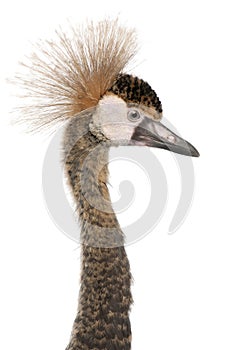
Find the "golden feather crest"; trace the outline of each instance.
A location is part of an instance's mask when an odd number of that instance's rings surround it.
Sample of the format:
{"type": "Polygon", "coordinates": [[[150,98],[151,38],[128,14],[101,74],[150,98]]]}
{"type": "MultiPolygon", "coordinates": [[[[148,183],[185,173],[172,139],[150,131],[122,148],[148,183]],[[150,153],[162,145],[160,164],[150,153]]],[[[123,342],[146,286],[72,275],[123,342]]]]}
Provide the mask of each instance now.
{"type": "Polygon", "coordinates": [[[64,121],[76,115],[86,109],[96,106],[101,97],[110,89],[116,78],[124,69],[134,56],[137,50],[136,37],[136,33],[134,29],[129,29],[120,25],[118,19],[114,20],[105,20],[97,23],[91,22],[86,25],[76,27],[71,25],[66,32],[61,29],[56,31],[55,39],[49,40],[41,40],[34,45],[34,51],[21,64],[23,71],[16,75],[14,82],[22,89],[21,96],[25,98],[24,105],[20,106],[21,122],[29,122],[31,129],[35,130],[55,124],[57,122],[64,121]]]}

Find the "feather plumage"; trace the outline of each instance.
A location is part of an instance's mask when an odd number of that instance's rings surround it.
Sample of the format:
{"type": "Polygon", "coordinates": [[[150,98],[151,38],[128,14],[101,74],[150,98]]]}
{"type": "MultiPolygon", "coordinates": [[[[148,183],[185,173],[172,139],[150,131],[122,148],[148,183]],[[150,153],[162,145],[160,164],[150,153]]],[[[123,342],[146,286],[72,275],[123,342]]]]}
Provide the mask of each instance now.
{"type": "Polygon", "coordinates": [[[40,130],[43,128],[68,119],[86,109],[96,106],[101,97],[110,89],[116,78],[125,68],[134,56],[137,50],[136,38],[136,34],[135,30],[126,28],[120,26],[118,20],[106,20],[96,23],[91,22],[84,26],[74,26],[70,25],[67,32],[61,29],[56,31],[55,39],[49,40],[40,40],[34,47],[34,51],[21,64],[24,70],[17,75],[14,80],[23,92],[24,102],[20,107],[20,122],[28,122],[31,130],[40,130]]]}

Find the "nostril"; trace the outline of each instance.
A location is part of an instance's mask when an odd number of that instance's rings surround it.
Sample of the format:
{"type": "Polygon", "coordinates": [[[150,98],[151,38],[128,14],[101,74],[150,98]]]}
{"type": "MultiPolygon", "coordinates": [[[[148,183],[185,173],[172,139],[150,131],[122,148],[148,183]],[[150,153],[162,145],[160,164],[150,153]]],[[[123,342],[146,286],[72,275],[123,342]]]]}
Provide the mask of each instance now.
{"type": "Polygon", "coordinates": [[[171,134],[167,136],[168,141],[173,142],[177,141],[176,140],[176,139],[174,135],[171,134]]]}

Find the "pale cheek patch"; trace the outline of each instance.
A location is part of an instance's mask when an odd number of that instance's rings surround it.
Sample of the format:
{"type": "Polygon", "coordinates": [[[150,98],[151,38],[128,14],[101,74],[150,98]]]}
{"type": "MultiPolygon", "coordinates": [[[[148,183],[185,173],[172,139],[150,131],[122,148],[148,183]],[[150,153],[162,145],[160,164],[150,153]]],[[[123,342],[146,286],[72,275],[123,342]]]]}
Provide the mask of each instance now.
{"type": "Polygon", "coordinates": [[[121,123],[110,123],[106,125],[106,124],[102,126],[102,131],[105,136],[111,140],[118,141],[122,141],[122,140],[126,141],[130,141],[131,138],[134,131],[134,130],[133,126],[129,125],[129,123],[123,123],[119,122],[121,123]]]}
{"type": "Polygon", "coordinates": [[[100,131],[106,138],[112,141],[129,141],[133,135],[135,125],[130,122],[127,117],[128,109],[126,103],[120,98],[114,95],[106,95],[100,102],[97,107],[96,112],[93,117],[93,121],[94,127],[100,131]]]}

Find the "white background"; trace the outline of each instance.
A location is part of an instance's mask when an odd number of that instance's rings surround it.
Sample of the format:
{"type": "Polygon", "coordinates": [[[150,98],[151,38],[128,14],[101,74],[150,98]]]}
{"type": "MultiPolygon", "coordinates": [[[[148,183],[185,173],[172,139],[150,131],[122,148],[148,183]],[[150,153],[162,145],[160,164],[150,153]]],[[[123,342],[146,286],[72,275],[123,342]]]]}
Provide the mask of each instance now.
{"type": "MultiPolygon", "coordinates": [[[[63,235],[52,222],[45,207],[41,186],[42,164],[49,140],[41,135],[29,136],[9,125],[11,102],[4,78],[13,74],[28,45],[28,40],[34,41],[49,34],[68,17],[80,22],[88,18],[102,18],[106,15],[118,15],[129,25],[137,27],[141,46],[138,63],[133,72],[149,82],[162,100],[165,116],[176,126],[183,136],[198,148],[202,157],[193,160],[196,178],[195,195],[192,207],[185,222],[174,235],[167,235],[168,228],[178,201],[180,189],[179,175],[175,163],[167,151],[153,150],[166,171],[169,190],[168,204],[161,222],[146,238],[127,248],[134,279],[133,295],[135,301],[131,315],[133,334],[133,349],[191,350],[228,349],[237,349],[237,278],[236,174],[237,64],[236,40],[237,30],[235,1],[184,1],[163,0],[159,1],[61,1],[10,1],[1,2],[0,16],[1,54],[0,128],[1,156],[1,214],[0,259],[1,274],[0,301],[0,348],[5,350],[16,349],[35,350],[64,349],[67,344],[77,304],[80,257],[78,245],[63,235]]],[[[137,189],[138,193],[148,191],[142,180],[137,189]]],[[[127,168],[121,163],[121,180],[127,168]]],[[[136,172],[131,171],[130,181],[136,178],[136,172]]]]}

